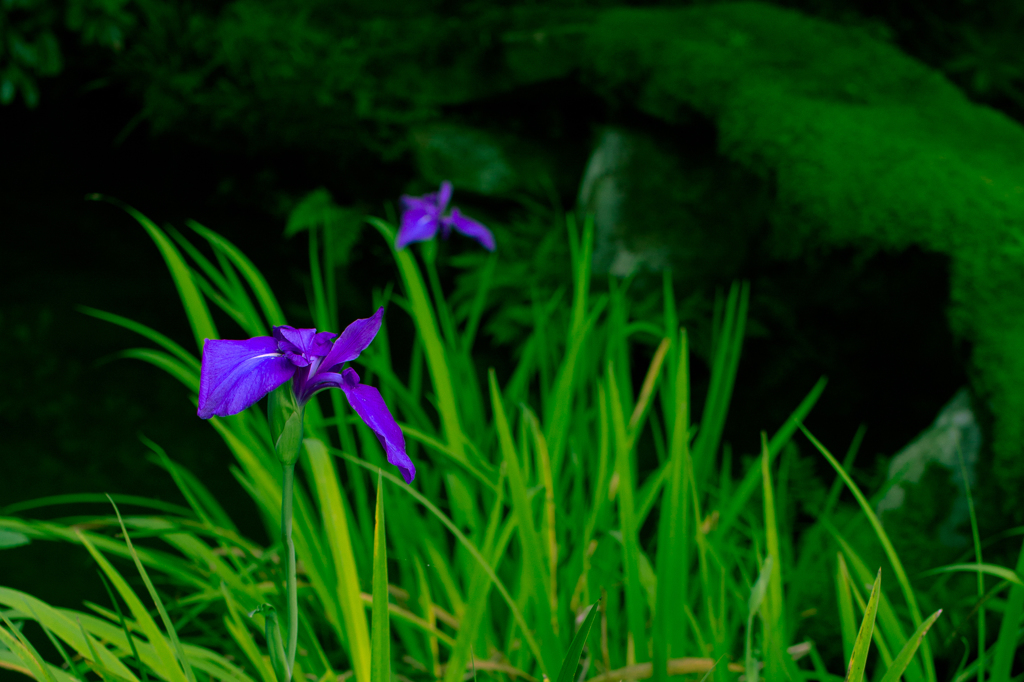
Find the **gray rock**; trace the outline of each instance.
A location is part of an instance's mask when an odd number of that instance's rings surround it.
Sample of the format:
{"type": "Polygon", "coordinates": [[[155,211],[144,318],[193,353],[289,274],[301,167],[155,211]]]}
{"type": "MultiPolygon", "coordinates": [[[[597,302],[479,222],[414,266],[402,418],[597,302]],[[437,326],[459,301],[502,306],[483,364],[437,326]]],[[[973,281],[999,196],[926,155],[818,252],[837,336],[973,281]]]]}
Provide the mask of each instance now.
{"type": "Polygon", "coordinates": [[[929,465],[934,464],[947,469],[958,494],[950,501],[950,513],[936,530],[937,540],[947,547],[965,546],[968,540],[958,529],[968,518],[968,506],[964,486],[964,471],[967,476],[967,483],[973,488],[975,484],[975,472],[982,440],[981,431],[971,406],[971,397],[967,388],[962,388],[943,408],[933,424],[892,458],[888,472],[888,480],[897,480],[877,506],[877,512],[884,518],[885,512],[901,509],[907,493],[899,483],[917,483],[929,465]]]}

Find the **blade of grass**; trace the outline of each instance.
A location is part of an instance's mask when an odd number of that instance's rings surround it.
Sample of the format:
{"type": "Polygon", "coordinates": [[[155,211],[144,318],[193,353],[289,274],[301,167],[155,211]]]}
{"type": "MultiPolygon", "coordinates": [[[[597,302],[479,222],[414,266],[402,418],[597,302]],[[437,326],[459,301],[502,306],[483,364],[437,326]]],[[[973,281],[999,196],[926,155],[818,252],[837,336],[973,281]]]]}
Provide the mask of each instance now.
{"type": "MultiPolygon", "coordinates": [[[[139,668],[143,682],[147,682],[148,677],[146,673],[145,668],[139,655],[135,640],[131,635],[128,629],[123,613],[107,579],[102,572],[98,572],[109,598],[115,609],[119,622],[127,640],[132,654],[139,668]]],[[[63,648],[60,648],[61,653],[72,670],[76,670],[64,653],[63,648]]]]}
{"type": "Polygon", "coordinates": [[[879,569],[869,597],[862,622],[853,646],[853,654],[849,661],[847,674],[846,678],[847,682],[859,682],[863,681],[869,651],[874,630],[874,626],[881,590],[881,569],[879,569]]]}
{"type": "Polygon", "coordinates": [[[134,332],[156,343],[180,361],[197,376],[200,370],[200,362],[196,357],[165,335],[137,322],[115,314],[85,306],[77,306],[77,310],[82,313],[101,320],[117,325],[134,332]]]}
{"type": "Polygon", "coordinates": [[[548,563],[548,575],[550,582],[544,586],[548,594],[552,616],[552,627],[556,635],[558,634],[558,623],[557,619],[558,601],[557,578],[559,560],[556,527],[556,514],[555,491],[550,460],[547,445],[537,417],[529,408],[524,406],[524,421],[528,423],[533,439],[537,462],[537,468],[545,493],[544,509],[545,513],[544,525],[547,531],[546,544],[548,563]]]}
{"type": "MultiPolygon", "coordinates": [[[[804,434],[826,459],[843,479],[847,486],[854,495],[883,547],[893,569],[909,609],[910,615],[916,627],[919,628],[923,622],[915,594],[900,560],[879,519],[858,486],[829,451],[800,423],[799,427],[804,434]]],[[[929,682],[936,682],[934,663],[928,642],[925,638],[921,644],[925,679],[929,682]]]]}
{"type": "Polygon", "coordinates": [[[549,445],[553,473],[557,479],[560,475],[565,441],[571,420],[572,400],[581,352],[603,306],[596,304],[588,315],[588,305],[594,230],[593,219],[589,216],[585,219],[580,253],[574,273],[574,294],[572,312],[572,323],[567,340],[565,355],[556,375],[555,390],[551,403],[550,413],[546,414],[547,433],[546,438],[549,445]]]}
{"type": "MultiPolygon", "coordinates": [[[[455,523],[423,495],[399,478],[387,472],[383,472],[383,477],[408,493],[418,503],[423,506],[447,528],[478,564],[482,566],[495,587],[501,595],[512,614],[515,621],[521,630],[528,648],[538,661],[543,661],[541,649],[528,626],[522,613],[506,587],[477,547],[461,532],[455,523]]],[[[371,471],[374,466],[345,453],[334,450],[335,455],[371,471]]]]}
{"type": "Polygon", "coordinates": [[[790,669],[792,660],[786,653],[786,628],[784,619],[783,576],[779,535],[775,504],[775,493],[772,483],[769,452],[766,434],[762,430],[761,434],[762,448],[761,465],[762,469],[762,487],[767,551],[772,564],[768,593],[764,606],[766,635],[763,649],[766,660],[766,677],[773,680],[786,678],[793,679],[795,671],[790,669]]]}
{"type": "MultiPolygon", "coordinates": [[[[459,682],[468,663],[472,661],[474,644],[478,638],[481,623],[487,609],[487,598],[492,584],[483,566],[473,566],[471,573],[467,603],[459,624],[457,639],[448,660],[445,670],[444,682],[459,682]]],[[[488,566],[493,568],[504,549],[501,542],[495,548],[495,541],[504,511],[504,477],[502,476],[491,510],[481,549],[482,555],[488,558],[488,566]]]]}
{"type": "Polygon", "coordinates": [[[840,626],[843,645],[844,660],[848,662],[852,660],[854,643],[856,636],[856,627],[849,573],[845,561],[841,552],[837,552],[837,561],[836,584],[840,626]]]}
{"type": "Polygon", "coordinates": [[[755,615],[760,611],[762,603],[768,590],[769,583],[772,570],[772,560],[770,556],[765,559],[756,581],[752,587],[748,603],[745,648],[745,673],[747,682],[757,682],[759,677],[759,668],[754,658],[753,643],[753,627],[755,615]]]}
{"type": "MultiPolygon", "coordinates": [[[[1024,587],[1012,585],[1003,615],[996,644],[990,679],[993,682],[1008,682],[1017,646],[1019,625],[1024,608],[1024,587]]],[[[1016,566],[1017,575],[1024,574],[1024,546],[1023,544],[1016,566]]]]}
{"type": "Polygon", "coordinates": [[[606,377],[616,454],[615,472],[618,476],[618,499],[622,538],[628,632],[631,636],[639,661],[643,662],[648,656],[643,594],[639,570],[640,561],[639,530],[636,524],[634,497],[633,465],[631,461],[632,448],[629,443],[622,403],[613,364],[609,362],[606,377]]]}
{"type": "Polygon", "coordinates": [[[587,616],[582,625],[573,638],[559,671],[557,682],[573,682],[582,651],[599,611],[597,604],[592,604],[587,616]]]}
{"type": "MultiPolygon", "coordinates": [[[[984,606],[985,586],[984,575],[979,572],[977,576],[978,605],[976,609],[978,613],[977,650],[978,676],[978,682],[984,682],[985,676],[986,630],[986,610],[984,606]]],[[[983,563],[982,549],[977,519],[968,473],[962,451],[958,446],[957,451],[959,464],[967,501],[972,534],[972,539],[975,556],[975,563],[980,567],[983,563]]]]}
{"type": "Polygon", "coordinates": [[[372,613],[371,682],[391,682],[390,630],[388,607],[388,578],[384,504],[382,479],[378,473],[373,552],[372,613]]]}
{"type": "Polygon", "coordinates": [[[262,274],[248,258],[236,247],[230,242],[215,232],[193,220],[187,220],[186,224],[210,243],[212,247],[225,255],[238,269],[250,287],[266,319],[267,324],[272,327],[286,324],[285,317],[273,293],[262,274]]]}
{"type": "Polygon", "coordinates": [[[423,345],[437,400],[437,405],[446,439],[453,456],[458,460],[466,460],[463,434],[460,422],[451,374],[446,357],[445,350],[420,271],[412,254],[408,249],[396,250],[394,246],[395,230],[389,223],[370,216],[367,221],[376,228],[389,245],[403,281],[411,308],[419,339],[423,345]]]}
{"type": "Polygon", "coordinates": [[[0,627],[0,642],[16,655],[31,672],[32,676],[40,682],[55,682],[45,661],[21,632],[4,614],[0,612],[0,617],[7,629],[0,627]]]}
{"type": "Polygon", "coordinates": [[[667,677],[667,665],[673,654],[682,653],[685,641],[686,621],[684,607],[688,598],[689,556],[689,534],[687,511],[688,486],[690,482],[686,463],[690,456],[688,433],[689,408],[688,342],[686,332],[683,328],[679,333],[678,347],[669,366],[675,368],[675,375],[670,379],[675,392],[671,397],[671,433],[668,458],[665,467],[667,473],[658,531],[658,551],[656,560],[658,592],[653,628],[654,651],[653,669],[656,682],[660,682],[667,677]]]}
{"type": "Polygon", "coordinates": [[[119,207],[130,215],[144,228],[156,245],[169,269],[193,331],[198,348],[201,354],[205,339],[219,339],[217,331],[203,297],[192,278],[191,270],[181,254],[164,232],[144,215],[132,207],[113,198],[100,195],[92,195],[92,198],[106,201],[119,207]]]}
{"type": "Polygon", "coordinates": [[[903,674],[914,654],[923,641],[929,629],[941,614],[943,610],[939,609],[920,625],[898,654],[880,682],[897,682],[903,674]]]}
{"type": "Polygon", "coordinates": [[[120,574],[94,546],[84,533],[78,532],[79,539],[112,583],[117,591],[125,601],[134,617],[138,626],[153,648],[158,658],[160,668],[171,682],[183,682],[186,678],[178,665],[174,651],[168,643],[167,639],[159,629],[138,597],[120,574]]]}
{"type": "Polygon", "coordinates": [[[316,498],[320,503],[323,531],[327,538],[337,580],[335,599],[344,627],[344,633],[348,642],[348,651],[357,682],[371,682],[371,642],[364,610],[361,602],[358,573],[349,533],[349,523],[341,499],[342,492],[338,482],[338,474],[326,447],[321,440],[311,438],[304,441],[309,464],[314,474],[313,479],[316,498]]]}
{"type": "MultiPolygon", "coordinates": [[[[495,372],[492,367],[488,372],[493,415],[503,461],[506,467],[513,512],[516,519],[523,552],[523,560],[526,570],[541,590],[548,582],[545,570],[540,540],[534,522],[525,479],[519,457],[516,453],[495,372]]],[[[534,602],[538,612],[538,625],[543,655],[541,666],[545,673],[553,672],[563,658],[560,643],[552,627],[552,621],[555,616],[547,599],[537,596],[534,602]]]]}
{"type": "Polygon", "coordinates": [[[138,348],[121,351],[114,357],[141,360],[163,370],[178,380],[194,393],[198,393],[199,385],[199,376],[186,365],[163,352],[147,348],[138,348]]]}
{"type": "MultiPolygon", "coordinates": [[[[190,682],[195,682],[194,673],[163,603],[158,594],[143,564],[134,548],[116,503],[110,499],[123,534],[125,542],[150,596],[156,606],[168,636],[171,641],[180,664],[190,682]]],[[[108,577],[112,577],[108,571],[108,577]]]]}
{"type": "MultiPolygon", "coordinates": [[[[802,421],[810,412],[823,392],[827,381],[823,376],[800,403],[769,441],[768,448],[772,461],[778,455],[802,421]]],[[[743,479],[732,494],[730,504],[721,515],[718,530],[723,536],[739,518],[750,497],[757,488],[761,474],[760,462],[751,465],[743,479]]]]}

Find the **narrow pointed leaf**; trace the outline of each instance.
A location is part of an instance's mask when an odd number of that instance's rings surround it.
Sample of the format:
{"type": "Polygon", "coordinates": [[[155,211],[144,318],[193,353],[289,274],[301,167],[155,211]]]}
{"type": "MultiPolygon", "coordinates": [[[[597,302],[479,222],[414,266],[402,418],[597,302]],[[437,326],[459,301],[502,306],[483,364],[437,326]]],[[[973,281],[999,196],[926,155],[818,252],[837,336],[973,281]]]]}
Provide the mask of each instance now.
{"type": "Polygon", "coordinates": [[[853,654],[849,662],[846,682],[863,682],[864,674],[873,634],[875,621],[881,590],[881,572],[880,568],[872,588],[860,629],[854,643],[853,654]]]}
{"type": "Polygon", "coordinates": [[[941,614],[943,610],[939,609],[921,624],[910,638],[896,657],[880,682],[897,682],[903,674],[913,656],[926,636],[930,628],[941,614]]]}
{"type": "Polygon", "coordinates": [[[591,605],[590,610],[583,624],[573,638],[558,674],[557,682],[573,682],[582,652],[599,610],[597,603],[591,605]]]}
{"type": "Polygon", "coordinates": [[[390,630],[388,604],[388,583],[385,520],[382,477],[378,474],[373,553],[371,667],[371,682],[391,682],[390,630]]]}

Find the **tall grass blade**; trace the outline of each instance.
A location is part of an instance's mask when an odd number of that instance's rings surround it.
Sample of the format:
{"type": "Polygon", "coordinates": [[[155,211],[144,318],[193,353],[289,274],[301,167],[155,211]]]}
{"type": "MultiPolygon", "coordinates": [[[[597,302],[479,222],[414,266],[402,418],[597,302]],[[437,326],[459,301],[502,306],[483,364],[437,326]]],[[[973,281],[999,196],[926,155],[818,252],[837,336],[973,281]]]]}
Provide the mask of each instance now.
{"type": "Polygon", "coordinates": [[[844,660],[848,662],[852,660],[854,643],[856,636],[856,625],[851,592],[850,576],[845,561],[841,552],[837,552],[837,567],[836,578],[837,600],[839,612],[839,623],[843,646],[844,660]]]}
{"type": "Polygon", "coordinates": [[[157,592],[148,574],[132,544],[131,540],[117,506],[113,499],[109,499],[113,506],[127,546],[132,555],[134,562],[151,598],[156,606],[167,634],[173,645],[175,652],[189,682],[195,682],[194,673],[164,605],[157,592]]]}
{"type": "Polygon", "coordinates": [[[0,626],[0,643],[17,656],[30,672],[33,677],[40,682],[54,682],[48,666],[29,641],[5,614],[0,613],[0,617],[6,628],[0,626]]]}
{"type": "Polygon", "coordinates": [[[335,600],[344,626],[344,636],[348,644],[348,653],[357,682],[371,682],[371,643],[364,608],[361,600],[358,574],[349,531],[349,521],[343,506],[337,471],[326,447],[321,440],[309,438],[304,441],[305,448],[322,516],[323,530],[328,542],[336,576],[335,600]]]}
{"type": "Polygon", "coordinates": [[[382,478],[378,474],[373,551],[372,618],[371,682],[391,682],[390,628],[388,609],[388,578],[384,504],[382,478]]]}
{"type": "Polygon", "coordinates": [[[869,597],[862,622],[853,646],[853,653],[849,661],[846,682],[862,682],[872,639],[875,621],[881,590],[881,569],[879,569],[869,597]]]}
{"type": "Polygon", "coordinates": [[[688,487],[690,480],[688,476],[689,444],[688,434],[689,406],[688,344],[686,330],[679,330],[678,342],[668,366],[676,370],[670,380],[675,392],[670,396],[672,427],[666,471],[666,483],[662,494],[661,515],[658,531],[658,552],[656,558],[658,592],[652,632],[654,642],[653,671],[656,682],[666,679],[668,661],[675,655],[681,654],[684,649],[687,623],[684,610],[689,594],[689,533],[687,512],[688,487]]]}
{"type": "MultiPolygon", "coordinates": [[[[1017,646],[1018,630],[1024,608],[1024,587],[1012,585],[1002,618],[991,670],[991,682],[1008,682],[1017,646]]],[[[1018,575],[1024,575],[1024,544],[1022,547],[1015,569],[1018,575]]]]}
{"type": "Polygon", "coordinates": [[[599,612],[598,605],[593,603],[590,608],[587,616],[579,630],[573,638],[559,671],[557,682],[573,682],[581,654],[593,625],[599,612]]]}
{"type": "Polygon", "coordinates": [[[224,254],[237,268],[251,288],[269,326],[280,326],[286,324],[286,319],[273,293],[262,274],[248,258],[236,247],[230,242],[215,232],[193,220],[187,220],[186,224],[210,243],[212,247],[224,254]]]}
{"type": "Polygon", "coordinates": [[[792,660],[786,653],[786,630],[784,617],[783,584],[783,575],[778,527],[775,504],[775,493],[772,483],[770,467],[770,457],[766,434],[761,432],[762,454],[761,458],[764,510],[764,518],[768,556],[771,560],[772,566],[766,602],[763,611],[766,615],[764,652],[766,661],[766,677],[773,680],[785,677],[792,678],[792,672],[789,668],[792,660]]]}
{"type": "Polygon", "coordinates": [[[634,649],[638,661],[645,661],[648,657],[645,614],[640,571],[640,549],[634,502],[635,486],[633,478],[632,450],[626,428],[625,416],[613,364],[609,362],[607,373],[608,393],[613,431],[616,448],[615,472],[618,476],[618,500],[622,539],[628,633],[632,636],[634,649]]]}
{"type": "Polygon", "coordinates": [[[747,682],[757,682],[759,677],[759,668],[754,657],[753,640],[753,630],[754,618],[760,609],[768,589],[772,568],[772,560],[770,556],[765,559],[756,581],[752,587],[748,603],[745,648],[745,673],[747,682]]]}
{"type": "MultiPolygon", "coordinates": [[[[825,388],[826,380],[821,378],[768,442],[769,454],[773,462],[802,420],[808,415],[825,388]]],[[[757,488],[761,475],[760,462],[751,465],[743,479],[732,494],[730,503],[721,516],[718,528],[721,534],[726,533],[732,526],[746,507],[750,497],[757,488]]]]}
{"type": "MultiPolygon", "coordinates": [[[[405,491],[444,525],[472,557],[477,564],[482,567],[504,600],[521,631],[528,648],[539,662],[543,662],[542,650],[523,615],[507,588],[478,548],[459,529],[457,525],[426,497],[397,477],[387,472],[382,472],[383,477],[405,491]]],[[[342,452],[334,451],[337,456],[369,470],[375,469],[372,465],[342,452]]],[[[444,559],[427,538],[424,543],[431,549],[432,561],[437,562],[439,569],[444,566],[444,559]]],[[[458,593],[449,574],[447,582],[451,593],[458,593]]],[[[443,571],[439,571],[440,577],[444,577],[443,571]]]]}
{"type": "Polygon", "coordinates": [[[880,682],[897,682],[903,674],[915,653],[923,641],[929,629],[941,614],[943,610],[939,609],[925,620],[917,629],[898,654],[880,682]]]}
{"type": "Polygon", "coordinates": [[[200,370],[200,362],[195,356],[165,335],[137,322],[115,314],[85,306],[78,306],[76,310],[92,317],[117,325],[134,332],[154,342],[180,361],[198,377],[200,370]]]}
{"type": "MultiPolygon", "coordinates": [[[[159,668],[170,682],[184,682],[186,677],[178,665],[174,651],[138,597],[119,573],[95,547],[85,534],[78,530],[79,539],[90,553],[124,600],[134,617],[139,628],[154,649],[159,661],[159,668]]],[[[83,651],[78,651],[84,655],[83,651]]]]}
{"type": "Polygon", "coordinates": [[[406,291],[420,341],[423,345],[437,400],[437,405],[446,439],[453,457],[458,460],[466,460],[464,441],[450,369],[446,357],[445,349],[421,274],[410,249],[395,250],[395,230],[389,223],[370,216],[367,221],[377,229],[391,249],[406,291]]]}
{"type": "Polygon", "coordinates": [[[104,200],[117,206],[128,213],[144,228],[156,245],[169,269],[193,331],[200,354],[205,340],[219,338],[217,331],[203,297],[193,279],[191,270],[179,251],[165,233],[144,215],[140,212],[124,203],[112,198],[95,194],[95,198],[104,200]]]}
{"type": "Polygon", "coordinates": [[[488,373],[495,427],[497,432],[503,461],[506,467],[513,512],[516,519],[523,552],[524,576],[529,576],[540,591],[534,600],[538,615],[536,626],[540,634],[543,657],[540,663],[546,674],[554,671],[563,658],[560,643],[552,627],[553,612],[549,601],[543,597],[544,587],[548,583],[543,558],[540,539],[535,526],[526,483],[519,457],[516,453],[495,373],[492,368],[488,373]]]}
{"type": "MultiPolygon", "coordinates": [[[[832,466],[853,494],[876,534],[896,575],[897,580],[906,601],[914,625],[918,629],[923,622],[915,594],[901,562],[887,534],[869,502],[852,478],[826,448],[801,424],[800,429],[832,466]]],[[[936,682],[936,674],[930,648],[926,638],[921,643],[925,679],[929,682],[936,682]]]]}

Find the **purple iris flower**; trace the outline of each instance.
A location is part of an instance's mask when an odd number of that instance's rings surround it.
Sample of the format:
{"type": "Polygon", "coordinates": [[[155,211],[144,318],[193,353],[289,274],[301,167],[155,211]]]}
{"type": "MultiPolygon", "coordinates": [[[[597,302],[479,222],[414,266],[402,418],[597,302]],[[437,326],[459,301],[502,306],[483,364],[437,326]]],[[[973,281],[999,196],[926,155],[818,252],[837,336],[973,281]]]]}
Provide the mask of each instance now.
{"type": "Polygon", "coordinates": [[[204,343],[199,392],[198,417],[205,418],[238,414],[290,379],[294,395],[300,409],[318,391],[328,388],[341,388],[354,411],[374,432],[384,449],[389,462],[398,467],[407,483],[413,480],[416,469],[407,454],[403,435],[377,388],[360,383],[359,375],[351,367],[342,369],[343,364],[356,359],[370,344],[381,326],[383,311],[381,307],[372,317],[353,321],[333,343],[334,333],[284,326],[274,327],[273,336],[251,338],[247,340],[208,340],[204,343]]]}
{"type": "Polygon", "coordinates": [[[462,215],[457,207],[452,207],[449,213],[445,213],[453,192],[451,182],[443,181],[438,192],[426,194],[418,198],[406,195],[401,197],[403,208],[401,226],[396,239],[396,249],[404,248],[408,243],[433,239],[440,227],[445,240],[449,237],[452,228],[461,233],[476,240],[489,251],[495,251],[495,241],[491,232],[482,224],[466,216],[462,215]]]}

